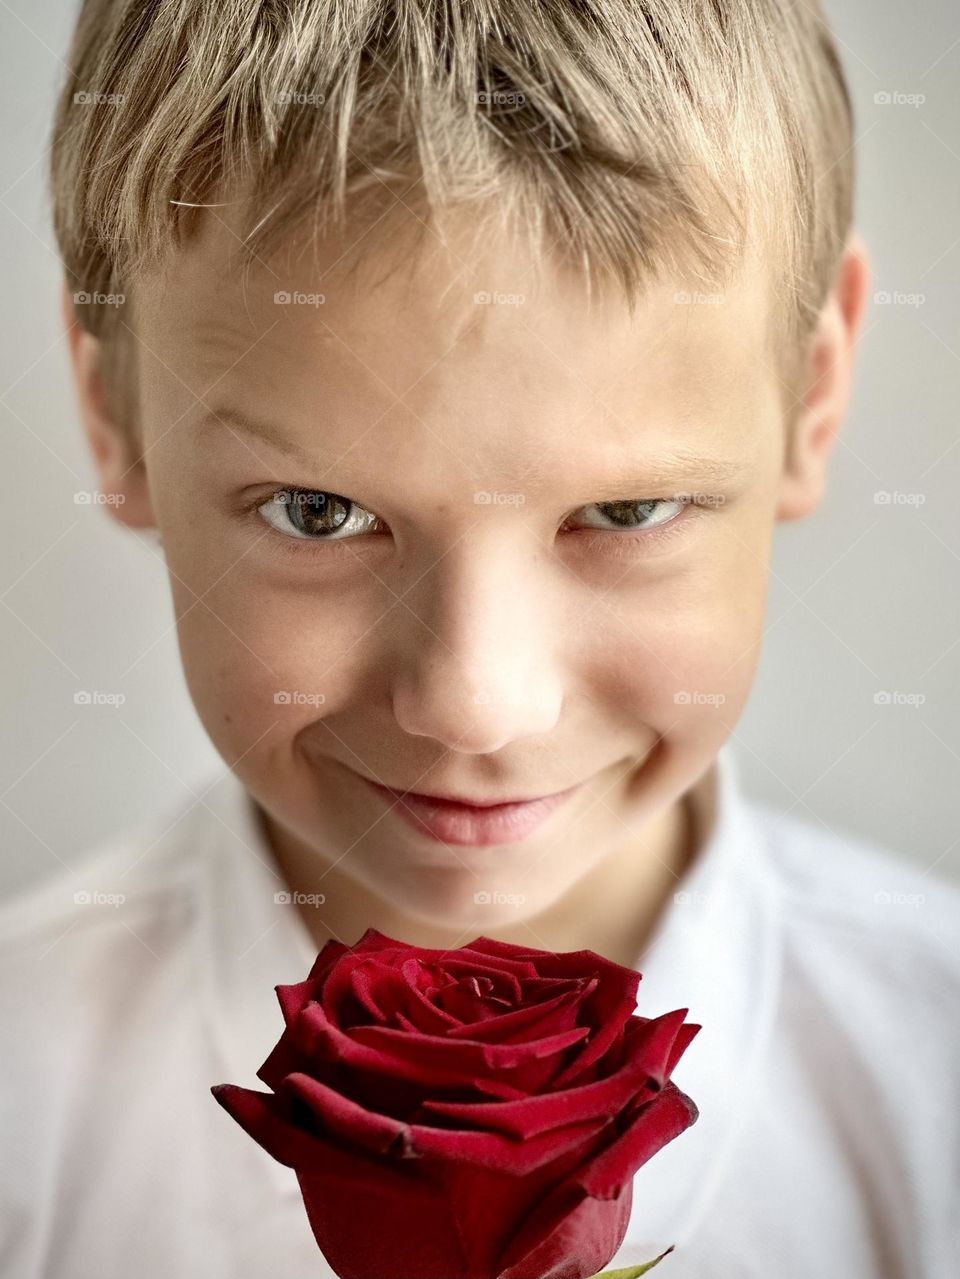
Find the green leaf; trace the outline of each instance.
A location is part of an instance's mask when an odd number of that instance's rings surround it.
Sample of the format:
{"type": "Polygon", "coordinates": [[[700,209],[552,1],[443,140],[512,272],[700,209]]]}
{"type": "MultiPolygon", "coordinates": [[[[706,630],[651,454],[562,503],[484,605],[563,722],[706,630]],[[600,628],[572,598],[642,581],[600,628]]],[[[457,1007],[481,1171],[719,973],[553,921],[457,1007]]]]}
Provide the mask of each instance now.
{"type": "Polygon", "coordinates": [[[602,1272],[592,1277],[592,1279],[636,1279],[652,1270],[665,1257],[674,1250],[673,1245],[656,1258],[650,1262],[636,1266],[602,1272]]]}

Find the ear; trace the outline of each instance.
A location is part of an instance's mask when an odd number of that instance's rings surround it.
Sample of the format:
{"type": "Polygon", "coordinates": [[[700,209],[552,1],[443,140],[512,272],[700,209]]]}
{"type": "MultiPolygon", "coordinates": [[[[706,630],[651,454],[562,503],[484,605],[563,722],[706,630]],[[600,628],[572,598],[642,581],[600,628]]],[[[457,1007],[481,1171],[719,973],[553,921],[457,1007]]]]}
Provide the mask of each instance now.
{"type": "Polygon", "coordinates": [[[870,267],[866,246],[855,231],[849,237],[832,286],[809,344],[800,390],[803,396],[795,414],[781,481],[776,517],[779,521],[805,517],[818,506],[825,488],[826,465],[846,411],[852,378],[855,348],[861,329],[870,282],[870,267]]]}
{"type": "Polygon", "coordinates": [[[67,337],[74,387],[81,419],[97,472],[100,493],[113,496],[113,500],[104,503],[104,508],[123,525],[133,528],[147,528],[156,526],[147,484],[146,468],[131,444],[134,423],[116,421],[103,376],[103,351],[101,342],[81,326],[75,318],[73,296],[69,285],[65,281],[61,295],[61,309],[67,337]]]}

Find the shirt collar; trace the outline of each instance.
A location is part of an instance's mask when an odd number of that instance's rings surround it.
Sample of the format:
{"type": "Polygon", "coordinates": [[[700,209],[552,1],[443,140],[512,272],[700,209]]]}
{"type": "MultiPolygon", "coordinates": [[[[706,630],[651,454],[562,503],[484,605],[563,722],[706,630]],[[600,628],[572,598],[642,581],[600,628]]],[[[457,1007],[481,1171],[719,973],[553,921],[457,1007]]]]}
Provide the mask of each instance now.
{"type": "MultiPolygon", "coordinates": [[[[727,1157],[745,1119],[756,1076],[773,1023],[779,993],[781,939],[776,884],[766,862],[759,830],[741,791],[739,765],[728,742],[690,792],[697,825],[697,850],[635,967],[642,973],[636,1013],[651,1017],[683,1007],[702,1028],[674,1071],[674,1081],[698,1104],[699,1120],[640,1169],[634,1179],[632,1217],[616,1265],[649,1258],[673,1243],[680,1244],[695,1229],[722,1177],[727,1157]]],[[[238,777],[227,771],[207,791],[203,802],[211,814],[202,864],[201,908],[204,914],[198,970],[204,989],[205,1014],[216,1041],[223,1076],[209,1083],[230,1082],[262,1091],[256,1072],[284,1029],[273,986],[303,981],[316,958],[317,948],[297,908],[283,901],[288,888],[264,834],[256,804],[238,777]]],[[[268,1159],[278,1191],[299,1194],[297,1181],[288,1168],[268,1159]]]]}

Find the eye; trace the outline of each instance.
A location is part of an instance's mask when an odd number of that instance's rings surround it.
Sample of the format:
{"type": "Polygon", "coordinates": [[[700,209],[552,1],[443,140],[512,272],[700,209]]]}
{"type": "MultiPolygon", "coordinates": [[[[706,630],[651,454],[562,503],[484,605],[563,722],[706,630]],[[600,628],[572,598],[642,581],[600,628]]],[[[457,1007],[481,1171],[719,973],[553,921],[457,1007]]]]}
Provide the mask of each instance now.
{"type": "Polygon", "coordinates": [[[341,495],[321,490],[290,488],[276,491],[256,508],[265,521],[280,533],[296,539],[319,541],[337,541],[368,532],[381,523],[378,517],[341,495]]]}
{"type": "Polygon", "coordinates": [[[591,504],[580,509],[587,512],[593,511],[602,512],[602,515],[589,517],[586,521],[587,528],[613,531],[653,529],[674,522],[690,503],[681,498],[669,499],[654,499],[631,501],[615,501],[591,504]],[[615,527],[611,530],[605,521],[611,521],[615,527]]]}

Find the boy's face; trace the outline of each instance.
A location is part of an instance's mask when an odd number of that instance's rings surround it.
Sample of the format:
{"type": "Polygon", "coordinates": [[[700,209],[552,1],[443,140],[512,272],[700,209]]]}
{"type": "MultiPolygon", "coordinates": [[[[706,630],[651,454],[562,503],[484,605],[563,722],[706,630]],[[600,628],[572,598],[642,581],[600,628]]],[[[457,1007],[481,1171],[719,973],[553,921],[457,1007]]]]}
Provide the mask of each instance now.
{"type": "Polygon", "coordinates": [[[745,276],[720,299],[695,298],[696,287],[680,279],[649,291],[632,316],[612,290],[590,308],[578,276],[545,268],[540,286],[521,247],[474,254],[463,224],[448,220],[445,248],[428,234],[421,255],[406,254],[397,220],[364,237],[365,265],[350,277],[341,270],[354,235],[257,265],[243,285],[233,230],[213,219],[170,269],[138,293],[137,324],[146,490],[170,570],[185,675],[200,717],[219,752],[289,837],[413,917],[455,928],[475,920],[477,888],[490,892],[484,927],[537,914],[673,802],[709,764],[742,711],[758,658],[773,523],[801,512],[796,479],[789,499],[784,462],[784,388],[774,369],[766,278],[745,276]],[[491,847],[452,846],[416,832],[362,778],[398,788],[491,801],[579,788],[527,838],[491,847]],[[288,489],[320,491],[300,507],[267,500],[288,489]],[[243,428],[240,414],[264,427],[262,435],[243,428]]]}

